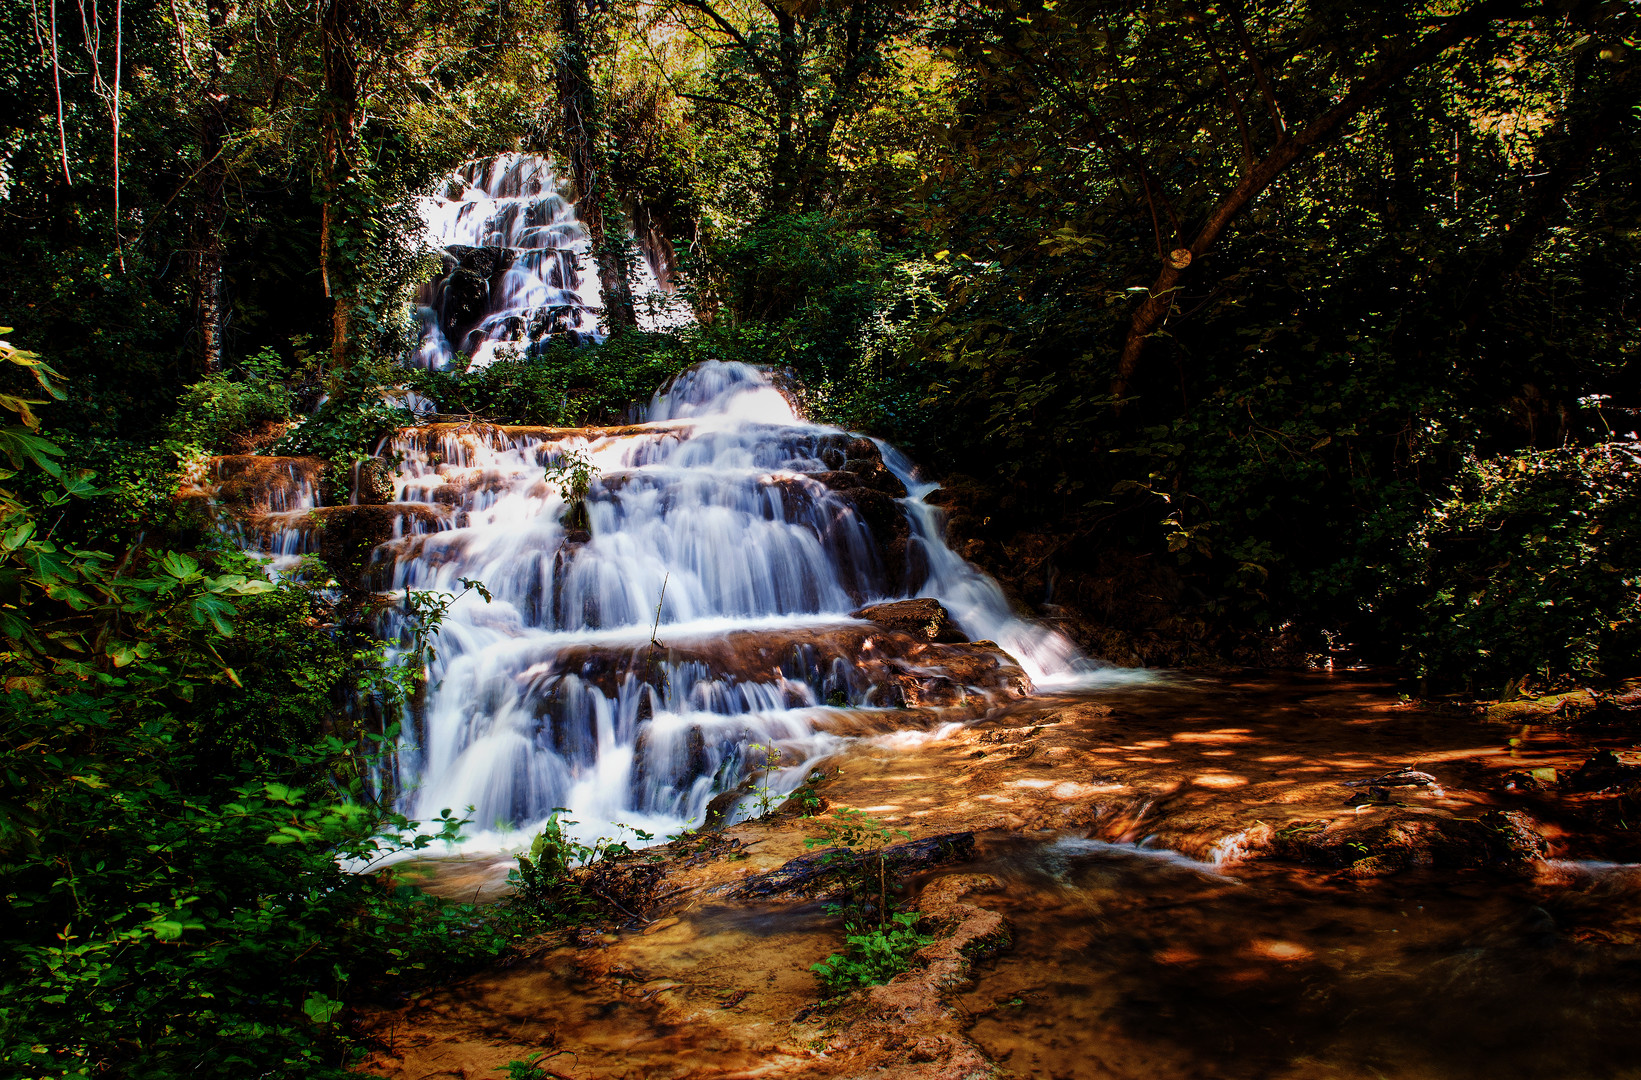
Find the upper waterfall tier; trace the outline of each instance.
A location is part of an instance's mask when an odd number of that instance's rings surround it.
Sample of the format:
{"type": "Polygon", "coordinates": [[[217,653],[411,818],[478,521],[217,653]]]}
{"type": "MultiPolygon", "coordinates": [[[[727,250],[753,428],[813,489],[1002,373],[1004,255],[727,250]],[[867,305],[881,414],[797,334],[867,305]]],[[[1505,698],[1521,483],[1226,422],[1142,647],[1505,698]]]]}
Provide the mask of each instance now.
{"type": "MultiPolygon", "coordinates": [[[[449,177],[439,193],[420,201],[428,240],[444,252],[441,276],[420,288],[417,301],[422,336],[413,361],[420,366],[442,368],[459,353],[481,368],[509,346],[523,355],[544,341],[560,336],[575,342],[603,337],[601,288],[589,236],[578,217],[567,186],[544,157],[524,154],[508,154],[469,163],[449,177]]],[[[646,258],[635,258],[632,288],[641,323],[651,330],[677,324],[689,317],[669,295],[646,258]]]]}

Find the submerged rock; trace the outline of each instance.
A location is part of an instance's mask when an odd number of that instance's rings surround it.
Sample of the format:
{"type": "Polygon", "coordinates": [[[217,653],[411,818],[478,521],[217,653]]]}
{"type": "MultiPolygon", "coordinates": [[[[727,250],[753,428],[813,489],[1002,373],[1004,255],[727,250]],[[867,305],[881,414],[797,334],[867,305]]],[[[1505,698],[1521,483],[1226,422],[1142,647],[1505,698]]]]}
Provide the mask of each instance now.
{"type": "Polygon", "coordinates": [[[1626,762],[1611,750],[1602,750],[1592,755],[1576,770],[1562,780],[1561,785],[1565,791],[1580,793],[1591,793],[1628,790],[1641,783],[1641,765],[1626,762]]]}
{"type": "Polygon", "coordinates": [[[1549,847],[1529,817],[1519,812],[1489,811],[1473,819],[1452,817],[1429,811],[1403,809],[1384,816],[1342,818],[1294,822],[1272,834],[1269,849],[1273,855],[1311,864],[1337,868],[1354,877],[1382,876],[1418,867],[1453,869],[1524,866],[1544,858],[1549,847]]]}
{"type": "MultiPolygon", "coordinates": [[[[870,865],[875,875],[877,853],[832,847],[793,859],[774,871],[754,877],[723,890],[728,898],[765,900],[802,898],[826,895],[843,887],[846,879],[860,867],[870,865]]],[[[881,852],[884,870],[891,879],[933,868],[973,860],[975,853],[975,837],[971,831],[925,837],[884,848],[881,852]]]]}

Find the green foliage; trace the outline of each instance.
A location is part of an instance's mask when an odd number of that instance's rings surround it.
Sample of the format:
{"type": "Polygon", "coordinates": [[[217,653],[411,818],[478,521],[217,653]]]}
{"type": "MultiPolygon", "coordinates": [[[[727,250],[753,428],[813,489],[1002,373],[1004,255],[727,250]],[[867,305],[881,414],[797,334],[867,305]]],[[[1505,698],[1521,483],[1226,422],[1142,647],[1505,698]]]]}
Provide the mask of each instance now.
{"type": "Polygon", "coordinates": [[[827,992],[833,996],[854,988],[883,983],[908,967],[911,955],[934,940],[915,931],[919,916],[914,912],[894,912],[890,903],[891,884],[882,850],[895,836],[908,837],[909,832],[894,829],[856,809],[832,810],[829,820],[821,820],[819,835],[804,838],[806,847],[828,846],[822,861],[836,869],[840,878],[837,898],[827,904],[827,911],[842,918],[846,937],[846,950],[812,966],[827,992]]]}
{"type": "Polygon", "coordinates": [[[778,803],[778,799],[772,792],[770,781],[782,757],[782,751],[775,746],[754,743],[748,746],[747,751],[754,759],[761,758],[759,779],[752,789],[757,803],[759,817],[767,816],[778,803]]]}
{"type": "Polygon", "coordinates": [[[546,466],[544,475],[547,482],[558,487],[566,506],[563,522],[567,528],[587,528],[589,524],[585,501],[593,482],[600,474],[585,449],[576,449],[561,454],[546,466]]]}
{"type": "Polygon", "coordinates": [[[380,986],[419,981],[498,954],[508,933],[485,915],[355,871],[456,836],[463,822],[445,810],[430,832],[377,804],[364,778],[372,766],[360,747],[390,747],[395,732],[363,732],[350,719],[360,703],[403,695],[401,672],[386,665],[381,645],[333,633],[323,597],[290,580],[272,584],[242,555],[146,547],[121,557],[54,540],[38,521],[96,493],[86,478],[62,469],[56,444],[38,436],[14,445],[14,464],[35,473],[26,495],[0,490],[0,817],[0,887],[9,915],[0,933],[0,1060],[18,1077],[342,1077],[351,1053],[344,1022],[347,1003],[380,986]]]}
{"type": "Polygon", "coordinates": [[[596,901],[586,895],[574,871],[588,862],[592,854],[591,849],[579,843],[565,833],[564,826],[575,822],[560,821],[561,808],[552,813],[532,842],[528,853],[518,855],[516,867],[509,872],[508,881],[515,891],[515,904],[548,925],[571,924],[580,921],[596,909],[596,901]]]}
{"type": "Polygon", "coordinates": [[[875,311],[884,263],[877,238],[868,231],[852,229],[822,213],[808,213],[766,219],[753,224],[709,249],[693,268],[699,302],[721,307],[738,324],[756,323],[769,351],[761,361],[794,368],[806,382],[818,383],[846,372],[856,353],[852,343],[875,311]]]}
{"type": "Polygon", "coordinates": [[[907,839],[910,834],[904,830],[894,829],[856,809],[840,808],[830,813],[830,820],[820,822],[820,835],[805,838],[806,849],[824,845],[841,845],[853,853],[858,847],[875,851],[890,843],[896,835],[907,839]]]}
{"type": "Polygon", "coordinates": [[[267,449],[270,454],[321,457],[339,472],[350,470],[355,463],[372,457],[378,444],[395,430],[413,424],[416,416],[394,388],[396,372],[384,364],[361,362],[332,375],[326,400],[312,415],[298,419],[284,435],[267,449]]]}
{"type": "Polygon", "coordinates": [[[1641,670],[1641,444],[1609,442],[1591,448],[1531,452],[1465,461],[1447,497],[1431,507],[1407,537],[1403,564],[1394,564],[1382,586],[1391,609],[1404,615],[1409,664],[1416,673],[1458,680],[1488,691],[1529,674],[1549,683],[1568,675],[1581,680],[1624,677],[1641,670]]]}
{"type": "MultiPolygon", "coordinates": [[[[540,832],[533,838],[529,850],[517,856],[517,865],[509,872],[508,881],[514,890],[512,906],[539,924],[554,927],[578,924],[602,909],[602,902],[592,890],[585,871],[603,861],[631,854],[632,849],[625,840],[601,837],[591,844],[582,843],[565,830],[576,821],[561,818],[565,808],[557,808],[543,824],[540,832]]],[[[633,828],[634,835],[645,842],[654,838],[651,834],[633,828]]]]}
{"type": "Polygon", "coordinates": [[[936,263],[886,249],[875,233],[816,212],[762,220],[707,248],[690,266],[695,304],[722,310],[729,318],[698,331],[702,349],[715,358],[790,369],[799,376],[801,404],[813,419],[891,438],[921,452],[937,450],[942,428],[938,414],[927,408],[928,381],[936,376],[921,340],[943,309],[942,270],[936,263]]]}
{"type": "Polygon", "coordinates": [[[485,367],[470,370],[456,363],[442,370],[410,370],[402,373],[404,384],[434,401],[443,413],[473,415],[497,422],[557,426],[623,422],[633,403],[647,400],[658,385],[677,372],[711,354],[689,336],[654,335],[631,331],[612,336],[602,343],[578,346],[553,338],[525,354],[507,355],[506,348],[498,350],[498,359],[485,367]]]}
{"type": "Polygon", "coordinates": [[[220,374],[211,375],[188,387],[167,427],[169,438],[212,454],[232,453],[235,449],[235,439],[264,424],[290,420],[295,399],[283,380],[283,366],[273,349],[265,349],[246,361],[239,379],[220,374]]]}
{"type": "Polygon", "coordinates": [[[545,1052],[537,1052],[522,1060],[514,1059],[496,1070],[507,1073],[506,1080],[546,1080],[551,1077],[556,1077],[560,1074],[550,1072],[538,1063],[545,1057],[545,1052]]]}
{"type": "Polygon", "coordinates": [[[835,996],[853,989],[885,983],[909,967],[912,956],[919,950],[933,943],[934,937],[916,931],[921,915],[917,912],[894,912],[887,923],[860,933],[851,933],[846,936],[847,949],[811,966],[829,996],[835,996]]]}
{"type": "Polygon", "coordinates": [[[1169,564],[1201,616],[1240,632],[1284,625],[1340,630],[1375,658],[1393,657],[1400,634],[1358,603],[1431,497],[1440,497],[1471,456],[1596,441],[1602,425],[1579,401],[1593,393],[1631,394],[1625,358],[1634,352],[1634,229],[1614,231],[1612,221],[1635,221],[1634,126],[1601,126],[1632,107],[1636,56],[1613,43],[1635,32],[1634,12],[1590,8],[1562,22],[1542,14],[1466,23],[1476,31],[1360,100],[1364,107],[1246,204],[1231,199],[1258,166],[1378,63],[1398,63],[1402,47],[1428,26],[1425,5],[1328,8],[1278,3],[1200,8],[1081,1],[1067,5],[983,3],[935,36],[954,69],[959,113],[922,195],[932,259],[946,266],[943,309],[923,326],[935,362],[927,406],[944,420],[932,460],[995,482],[996,504],[1023,530],[1065,538],[1056,569],[1075,570],[1114,548],[1169,564]],[[1163,321],[1143,326],[1131,370],[1121,365],[1139,314],[1181,249],[1196,253],[1161,288],[1163,321]]]}

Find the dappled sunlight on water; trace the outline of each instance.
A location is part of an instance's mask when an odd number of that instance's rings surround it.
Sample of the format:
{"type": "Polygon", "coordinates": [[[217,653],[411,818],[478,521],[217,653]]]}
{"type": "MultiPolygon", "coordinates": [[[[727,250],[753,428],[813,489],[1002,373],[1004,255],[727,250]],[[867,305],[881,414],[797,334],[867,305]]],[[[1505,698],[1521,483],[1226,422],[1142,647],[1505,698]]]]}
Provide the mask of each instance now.
{"type": "Polygon", "coordinates": [[[1641,1076],[1641,972],[1631,911],[1641,899],[1641,872],[1570,867],[1528,881],[1468,874],[1407,877],[1366,886],[1330,883],[1291,869],[1239,869],[1231,876],[1186,860],[1085,843],[1037,845],[1003,840],[983,868],[1006,879],[1008,887],[991,902],[1016,924],[1014,949],[986,965],[975,987],[961,999],[974,1041],[1013,1075],[1073,1079],[1188,1077],[1580,1078],[1641,1076]]]}

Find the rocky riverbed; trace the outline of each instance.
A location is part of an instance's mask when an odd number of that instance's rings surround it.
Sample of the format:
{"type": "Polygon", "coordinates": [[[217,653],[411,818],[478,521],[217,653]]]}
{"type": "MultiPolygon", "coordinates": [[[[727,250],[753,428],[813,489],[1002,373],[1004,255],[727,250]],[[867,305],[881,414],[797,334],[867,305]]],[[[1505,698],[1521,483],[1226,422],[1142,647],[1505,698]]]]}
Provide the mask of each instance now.
{"type": "MultiPolygon", "coordinates": [[[[1637,802],[1636,733],[1620,710],[1502,716],[1413,706],[1369,676],[1157,676],[1123,687],[1029,698],[947,724],[925,709],[924,731],[874,735],[865,721],[848,751],[823,763],[777,813],[636,854],[600,871],[610,915],[594,927],[537,940],[498,967],[360,1018],[374,1048],[363,1068],[391,1077],[480,1077],[541,1051],[541,1067],[567,1077],[1361,1076],[1617,1076],[1639,1059],[1641,980],[1635,974],[1641,853],[1629,825],[1637,802]],[[892,983],[825,1004],[810,966],[840,947],[840,929],[824,908],[830,872],[806,845],[835,809],[857,809],[908,835],[888,856],[933,943],[892,983]]],[[[492,900],[503,890],[509,856],[468,856],[399,870],[446,895],[492,900]]]]}

